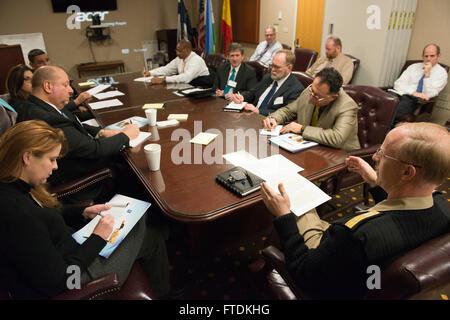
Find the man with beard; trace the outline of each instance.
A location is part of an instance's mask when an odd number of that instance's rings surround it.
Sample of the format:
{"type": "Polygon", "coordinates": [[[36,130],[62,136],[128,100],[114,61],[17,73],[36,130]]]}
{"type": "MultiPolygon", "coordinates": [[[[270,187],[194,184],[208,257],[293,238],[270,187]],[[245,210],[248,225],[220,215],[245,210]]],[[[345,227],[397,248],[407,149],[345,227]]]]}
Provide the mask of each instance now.
{"type": "Polygon", "coordinates": [[[329,37],[325,44],[325,51],[326,55],[317,60],[305,73],[311,77],[315,77],[317,73],[327,67],[332,67],[336,69],[342,76],[344,85],[349,83],[351,79],[353,74],[354,66],[353,61],[349,57],[342,53],[342,43],[340,39],[336,37],[329,37]]]}
{"type": "Polygon", "coordinates": [[[342,88],[342,77],[338,71],[333,68],[325,68],[316,75],[312,84],[306,88],[296,101],[276,111],[264,120],[264,129],[272,130],[279,124],[283,124],[280,134],[291,132],[302,135],[304,139],[314,141],[324,145],[349,151],[349,150],[360,149],[358,134],[358,130],[357,115],[358,107],[356,103],[342,88]]]}
{"type": "Polygon", "coordinates": [[[233,94],[232,100],[237,103],[249,102],[245,105],[244,110],[267,115],[292,102],[301,94],[304,88],[300,82],[295,76],[291,74],[292,69],[295,62],[295,56],[290,50],[279,50],[275,55],[272,61],[271,70],[270,74],[265,75],[258,85],[251,89],[242,93],[233,94]]]}

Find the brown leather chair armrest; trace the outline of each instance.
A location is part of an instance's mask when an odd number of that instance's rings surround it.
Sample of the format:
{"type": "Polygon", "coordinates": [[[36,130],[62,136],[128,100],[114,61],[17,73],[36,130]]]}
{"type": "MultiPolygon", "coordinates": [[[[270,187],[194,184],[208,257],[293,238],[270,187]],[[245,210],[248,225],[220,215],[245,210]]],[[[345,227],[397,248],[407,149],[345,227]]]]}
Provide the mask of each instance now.
{"type": "Polygon", "coordinates": [[[308,299],[307,295],[302,292],[296,285],[292,277],[289,273],[287,269],[285,264],[284,255],[280,250],[273,246],[270,246],[263,249],[262,253],[264,258],[268,264],[272,266],[274,270],[268,274],[267,278],[268,278],[270,288],[277,298],[283,300],[295,300],[308,299]]]}
{"type": "Polygon", "coordinates": [[[100,300],[109,299],[115,296],[120,290],[120,282],[116,273],[110,273],[99,279],[83,284],[80,289],[73,289],[65,292],[51,299],[53,300],[100,300]]]}
{"type": "Polygon", "coordinates": [[[52,194],[56,194],[56,198],[61,198],[77,192],[80,190],[98,182],[107,178],[112,178],[112,173],[109,168],[105,168],[94,172],[93,173],[73,181],[56,186],[51,186],[48,191],[52,194]]]}

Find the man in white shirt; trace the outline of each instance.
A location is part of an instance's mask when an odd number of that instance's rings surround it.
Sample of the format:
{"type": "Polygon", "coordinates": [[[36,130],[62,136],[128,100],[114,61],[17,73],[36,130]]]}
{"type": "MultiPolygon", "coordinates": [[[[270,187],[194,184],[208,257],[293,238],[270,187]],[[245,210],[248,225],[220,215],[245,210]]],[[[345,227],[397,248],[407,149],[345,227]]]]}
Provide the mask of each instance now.
{"type": "Polygon", "coordinates": [[[282,49],[282,45],[276,40],[276,34],[275,30],[271,25],[265,29],[265,41],[261,42],[257,47],[254,53],[249,60],[252,61],[257,61],[267,65],[271,63],[274,56],[276,52],[282,49]]]}
{"type": "Polygon", "coordinates": [[[398,119],[402,115],[414,113],[418,103],[421,100],[428,101],[432,98],[438,95],[440,91],[447,85],[448,75],[446,71],[438,62],[440,55],[440,47],[435,44],[428,44],[423,51],[423,63],[416,63],[409,66],[394,83],[394,88],[393,93],[399,96],[400,101],[396,111],[395,119],[398,119]]]}
{"type": "Polygon", "coordinates": [[[213,80],[203,58],[202,58],[192,51],[192,46],[189,41],[182,39],[177,43],[176,50],[177,57],[165,66],[154,69],[150,71],[144,71],[142,76],[154,76],[151,80],[152,84],[171,83],[189,83],[195,86],[213,86],[213,80]]]}

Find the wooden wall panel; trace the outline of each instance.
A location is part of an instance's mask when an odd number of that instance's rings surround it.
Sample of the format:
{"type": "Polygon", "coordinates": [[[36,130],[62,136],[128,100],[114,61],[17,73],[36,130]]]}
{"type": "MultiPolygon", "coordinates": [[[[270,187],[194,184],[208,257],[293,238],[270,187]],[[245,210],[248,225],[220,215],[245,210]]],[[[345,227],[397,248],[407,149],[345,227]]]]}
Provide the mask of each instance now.
{"type": "Polygon", "coordinates": [[[233,39],[234,42],[254,43],[255,44],[259,43],[259,35],[260,13],[260,0],[230,0],[231,12],[233,39]]]}

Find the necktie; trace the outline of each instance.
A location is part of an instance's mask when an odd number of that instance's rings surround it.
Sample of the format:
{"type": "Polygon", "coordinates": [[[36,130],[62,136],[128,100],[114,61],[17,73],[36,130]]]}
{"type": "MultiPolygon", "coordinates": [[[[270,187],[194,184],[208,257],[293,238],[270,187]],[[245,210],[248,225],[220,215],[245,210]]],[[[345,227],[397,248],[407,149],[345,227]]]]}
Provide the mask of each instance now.
{"type": "Polygon", "coordinates": [[[311,126],[316,126],[318,121],[319,112],[320,108],[319,106],[315,106],[314,112],[312,118],[311,122],[311,126]]]}
{"type": "Polygon", "coordinates": [[[274,94],[276,90],[278,84],[275,80],[272,87],[264,99],[259,108],[260,114],[264,114],[261,111],[265,109],[267,109],[267,105],[270,100],[274,94]]]}
{"type": "Polygon", "coordinates": [[[17,113],[12,106],[11,106],[4,100],[0,98],[0,105],[2,105],[7,109],[17,114],[17,113]]]}
{"type": "Polygon", "coordinates": [[[70,118],[63,112],[61,112],[61,115],[67,119],[70,120],[70,118]]]}
{"type": "Polygon", "coordinates": [[[420,78],[416,91],[416,92],[421,93],[423,89],[424,75],[420,78]]]}
{"type": "Polygon", "coordinates": [[[265,48],[256,60],[258,60],[262,58],[267,51],[270,45],[269,44],[268,42],[265,48]]]}
{"type": "Polygon", "coordinates": [[[181,73],[184,73],[186,62],[187,61],[183,60],[182,65],[182,69],[181,73]]]}
{"type": "MultiPolygon", "coordinates": [[[[235,79],[235,68],[233,68],[232,71],[232,73],[229,79],[229,80],[234,81],[235,79]]],[[[224,94],[223,92],[224,95],[228,93],[230,91],[231,87],[227,84],[227,85],[224,90],[224,94]]]]}

